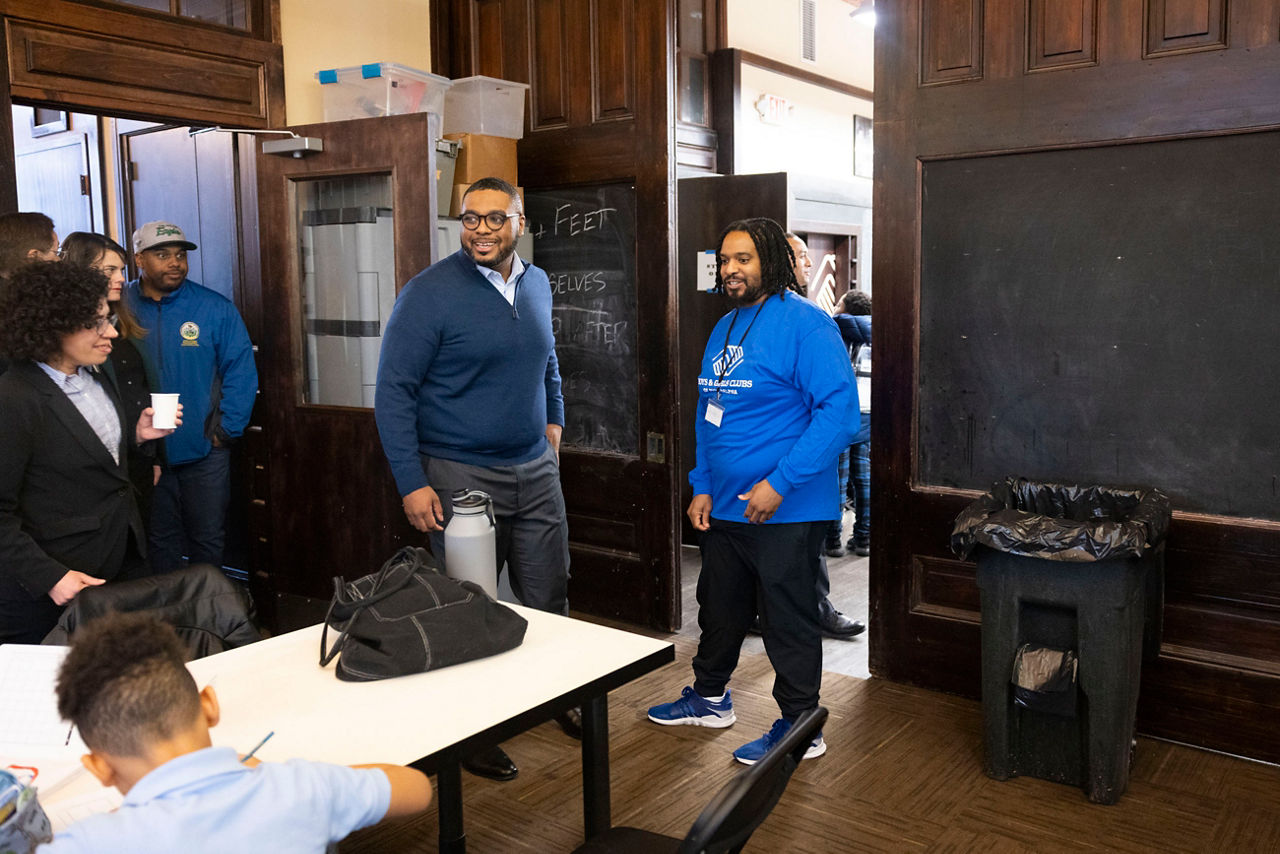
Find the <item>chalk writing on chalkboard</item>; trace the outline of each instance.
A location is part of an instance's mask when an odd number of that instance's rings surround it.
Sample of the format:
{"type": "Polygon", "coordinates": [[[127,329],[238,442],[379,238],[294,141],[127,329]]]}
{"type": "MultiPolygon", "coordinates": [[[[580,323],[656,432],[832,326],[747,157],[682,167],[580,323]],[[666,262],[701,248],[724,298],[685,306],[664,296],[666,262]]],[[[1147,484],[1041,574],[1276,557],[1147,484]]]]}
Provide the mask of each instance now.
{"type": "Polygon", "coordinates": [[[547,272],[553,297],[552,323],[560,369],[566,413],[564,444],[578,448],[633,455],[638,454],[635,253],[635,188],[625,184],[530,192],[526,194],[527,224],[534,241],[534,263],[547,272]]]}

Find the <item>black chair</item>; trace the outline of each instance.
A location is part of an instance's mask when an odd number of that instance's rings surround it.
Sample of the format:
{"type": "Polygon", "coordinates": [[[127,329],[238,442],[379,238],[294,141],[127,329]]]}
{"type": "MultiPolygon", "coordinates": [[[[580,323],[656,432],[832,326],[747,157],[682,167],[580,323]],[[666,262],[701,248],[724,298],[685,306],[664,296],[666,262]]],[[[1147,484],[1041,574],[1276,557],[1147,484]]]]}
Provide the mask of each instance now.
{"type": "Polygon", "coordinates": [[[699,816],[683,840],[631,827],[614,827],[598,835],[575,850],[574,854],[716,854],[740,852],[753,832],[767,817],[780,798],[809,745],[821,730],[828,716],[827,708],[818,707],[801,715],[780,743],[761,760],[744,770],[721,789],[699,816]]]}
{"type": "Polygon", "coordinates": [[[43,644],[66,645],[77,629],[99,617],[112,612],[145,612],[172,626],[187,649],[188,661],[259,641],[262,636],[253,619],[253,607],[246,591],[227,578],[218,567],[208,564],[197,564],[185,569],[83,589],[65,610],[58,624],[43,640],[43,644]]]}

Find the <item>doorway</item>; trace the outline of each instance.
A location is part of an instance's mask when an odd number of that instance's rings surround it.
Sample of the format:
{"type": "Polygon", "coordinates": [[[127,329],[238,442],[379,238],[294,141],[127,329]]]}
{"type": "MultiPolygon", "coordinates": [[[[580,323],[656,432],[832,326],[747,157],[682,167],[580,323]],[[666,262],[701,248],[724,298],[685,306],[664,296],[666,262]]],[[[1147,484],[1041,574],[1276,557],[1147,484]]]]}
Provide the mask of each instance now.
{"type": "MultiPolygon", "coordinates": [[[[12,108],[19,210],[42,212],[50,216],[60,237],[76,231],[103,233],[129,249],[131,232],[140,224],[158,219],[177,223],[200,248],[189,255],[189,277],[233,301],[249,325],[252,338],[258,339],[244,300],[246,268],[240,241],[245,207],[238,203],[240,166],[237,142],[233,134],[205,132],[182,126],[15,104],[12,108]]],[[[249,534],[246,513],[251,468],[241,451],[232,466],[232,496],[227,519],[224,571],[235,580],[249,579],[249,534]]],[[[253,219],[251,234],[256,231],[256,210],[250,205],[246,214],[253,219]]],[[[137,276],[130,258],[130,278],[137,276]]]]}

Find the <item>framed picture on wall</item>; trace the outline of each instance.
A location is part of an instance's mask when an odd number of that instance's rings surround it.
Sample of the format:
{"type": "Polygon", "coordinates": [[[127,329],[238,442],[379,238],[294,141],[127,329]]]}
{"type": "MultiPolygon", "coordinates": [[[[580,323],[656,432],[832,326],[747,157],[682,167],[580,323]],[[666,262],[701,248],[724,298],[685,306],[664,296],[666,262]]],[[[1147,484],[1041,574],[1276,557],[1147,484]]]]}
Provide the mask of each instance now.
{"type": "Polygon", "coordinates": [[[873,156],[873,142],[872,138],[873,122],[871,118],[859,115],[854,115],[854,175],[864,177],[872,178],[873,156]]]}

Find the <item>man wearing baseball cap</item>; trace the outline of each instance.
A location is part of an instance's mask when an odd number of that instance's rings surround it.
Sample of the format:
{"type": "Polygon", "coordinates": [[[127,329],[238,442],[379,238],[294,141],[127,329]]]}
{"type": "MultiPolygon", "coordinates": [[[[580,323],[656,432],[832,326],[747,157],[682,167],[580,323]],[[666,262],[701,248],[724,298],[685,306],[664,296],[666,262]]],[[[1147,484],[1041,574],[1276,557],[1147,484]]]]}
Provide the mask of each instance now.
{"type": "Polygon", "coordinates": [[[150,556],[154,572],[166,572],[181,566],[183,554],[193,563],[222,565],[226,514],[230,493],[230,445],[241,436],[249,421],[259,382],[248,332],[234,305],[221,295],[187,278],[187,253],[198,248],[176,224],[154,220],[135,230],[132,242],[140,278],[125,288],[125,298],[147,333],[138,343],[151,362],[159,381],[159,393],[178,393],[184,408],[183,425],[165,440],[167,460],[154,494],[150,531],[150,556]]]}

